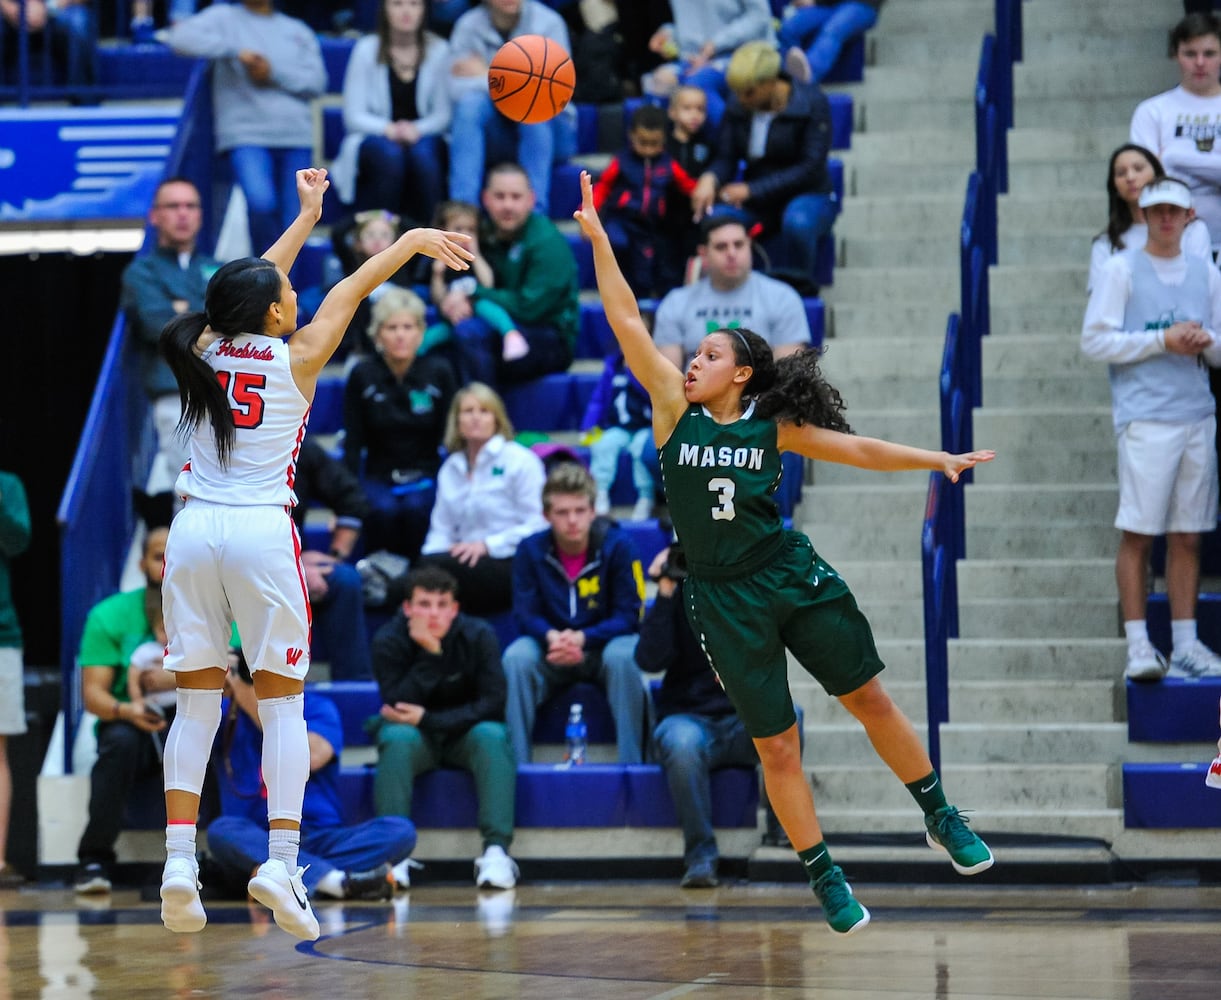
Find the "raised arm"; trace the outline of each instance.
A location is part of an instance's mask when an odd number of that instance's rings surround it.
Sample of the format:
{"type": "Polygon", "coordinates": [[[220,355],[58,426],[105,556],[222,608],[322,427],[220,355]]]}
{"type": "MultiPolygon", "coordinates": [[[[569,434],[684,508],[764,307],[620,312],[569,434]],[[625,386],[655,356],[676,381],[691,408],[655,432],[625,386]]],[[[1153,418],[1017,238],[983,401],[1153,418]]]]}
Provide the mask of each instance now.
{"type": "Polygon", "coordinates": [[[883,472],[926,469],[942,471],[952,482],[957,482],[961,472],[978,464],[994,460],[995,451],[979,450],[963,454],[953,454],[943,451],[933,451],[895,443],[880,439],[847,434],[809,424],[798,425],[782,421],[778,426],[778,446],[783,451],[792,451],[809,458],[883,472]]]}
{"type": "Polygon", "coordinates": [[[635,298],[620,270],[606,232],[593,204],[593,184],[587,171],[581,171],[582,205],[573,215],[592,245],[598,288],[608,320],[632,372],[648,393],[653,407],[655,436],[664,442],[686,408],[683,374],[657,348],[642,318],[635,298]]]}
{"type": "Polygon", "coordinates": [[[291,269],[303,245],[321,216],[323,196],[330,185],[325,168],[308,168],[296,172],[296,184],[301,207],[299,214],[271,248],[262,254],[263,258],[277,265],[287,274],[291,269]]]}

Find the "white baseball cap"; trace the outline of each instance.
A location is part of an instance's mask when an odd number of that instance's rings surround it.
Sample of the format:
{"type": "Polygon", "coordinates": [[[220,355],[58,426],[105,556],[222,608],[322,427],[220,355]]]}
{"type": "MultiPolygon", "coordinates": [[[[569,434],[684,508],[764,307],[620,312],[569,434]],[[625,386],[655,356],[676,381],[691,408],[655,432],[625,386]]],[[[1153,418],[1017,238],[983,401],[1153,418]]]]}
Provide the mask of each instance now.
{"type": "Polygon", "coordinates": [[[1138,202],[1140,208],[1144,208],[1160,204],[1174,205],[1186,209],[1192,209],[1192,200],[1190,191],[1186,183],[1176,178],[1168,177],[1163,177],[1150,182],[1141,189],[1138,202]]]}

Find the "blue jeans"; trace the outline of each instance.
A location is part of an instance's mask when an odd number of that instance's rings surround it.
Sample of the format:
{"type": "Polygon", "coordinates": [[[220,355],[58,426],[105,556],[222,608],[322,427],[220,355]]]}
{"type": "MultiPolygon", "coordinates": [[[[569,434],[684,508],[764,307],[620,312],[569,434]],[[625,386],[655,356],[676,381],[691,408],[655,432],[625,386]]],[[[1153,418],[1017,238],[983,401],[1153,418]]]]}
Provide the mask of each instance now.
{"type": "Polygon", "coordinates": [[[271,148],[255,146],[240,146],[229,150],[230,164],[236,181],[246,198],[253,256],[262,256],[298,216],[300,205],[296,190],[296,172],[311,166],[313,154],[311,147],[271,148]]]}
{"type": "Polygon", "coordinates": [[[808,7],[800,9],[782,23],[778,35],[778,43],[783,52],[794,46],[804,49],[812,72],[812,80],[819,83],[833,67],[845,44],[853,38],[864,33],[876,24],[878,12],[871,4],[847,0],[832,7],[808,7]]]}
{"type": "MultiPolygon", "coordinates": [[[[302,880],[310,893],[330,871],[357,872],[370,870],[384,863],[395,864],[409,856],[417,841],[416,827],[410,820],[400,816],[382,816],[351,826],[340,826],[319,830],[302,827],[299,864],[307,868],[302,880]]],[[[234,882],[250,879],[255,868],[268,858],[268,832],[266,827],[245,817],[220,815],[207,828],[208,849],[234,882]]]]}
{"type": "Polygon", "coordinates": [[[598,683],[605,690],[615,722],[619,763],[641,764],[644,731],[645,695],[642,677],[634,659],[638,635],[616,636],[600,650],[587,654],[583,663],[574,667],[557,667],[546,663],[542,646],[532,637],[522,636],[512,642],[504,652],[503,662],[507,685],[506,720],[516,762],[520,764],[530,763],[532,755],[532,740],[537,708],[555,693],[578,681],[598,683]]]}
{"type": "Polygon", "coordinates": [[[820,237],[830,232],[839,210],[838,200],[834,193],[822,194],[801,194],[792,199],[784,209],[781,222],[780,244],[783,266],[813,277],[815,266],[817,243],[820,237]]]}
{"type": "Polygon", "coordinates": [[[498,389],[503,385],[528,381],[542,375],[565,371],[573,361],[568,340],[551,327],[521,325],[519,330],[530,345],[530,351],[524,357],[508,362],[502,360],[503,338],[487,321],[476,315],[454,325],[452,337],[459,347],[461,378],[464,382],[479,381],[498,389]]]}
{"type": "Polygon", "coordinates": [[[386,549],[406,557],[414,562],[418,560],[422,544],[427,533],[429,520],[436,496],[436,481],[428,476],[410,483],[396,484],[373,478],[362,479],[370,510],[364,522],[365,546],[368,552],[386,549]]]}
{"type": "Polygon", "coordinates": [[[401,214],[422,223],[427,223],[445,194],[443,167],[445,152],[444,141],[439,135],[422,136],[414,145],[405,145],[381,136],[369,136],[362,141],[359,152],[355,210],[382,209],[401,214]]]}
{"type": "Polygon", "coordinates": [[[657,757],[663,768],[684,836],[684,859],[687,866],[717,861],[718,853],[712,822],[711,770],[731,765],[754,767],[759,763],[753,742],[736,713],[719,718],[690,714],[676,714],[665,717],[657,726],[654,735],[657,757]]]}
{"type": "Polygon", "coordinates": [[[536,198],[536,209],[546,215],[548,211],[552,164],[575,153],[575,110],[571,108],[549,122],[529,125],[517,125],[496,111],[488,94],[474,90],[461,96],[454,105],[451,129],[449,179],[449,198],[479,204],[486,168],[506,161],[518,163],[525,169],[536,198]]]}
{"type": "Polygon", "coordinates": [[[361,577],[355,567],[345,562],[337,562],[327,579],[328,593],[322,600],[312,602],[312,629],[315,639],[322,640],[329,658],[332,680],[350,680],[372,678],[370,647],[366,624],[361,577]]]}

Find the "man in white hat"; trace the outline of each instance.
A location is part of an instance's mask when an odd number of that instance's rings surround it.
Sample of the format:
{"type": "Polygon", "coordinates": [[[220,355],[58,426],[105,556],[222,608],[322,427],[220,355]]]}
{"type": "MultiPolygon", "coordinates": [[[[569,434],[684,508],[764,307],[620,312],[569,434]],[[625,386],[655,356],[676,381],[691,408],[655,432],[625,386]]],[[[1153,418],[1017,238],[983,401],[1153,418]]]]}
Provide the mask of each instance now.
{"type": "Polygon", "coordinates": [[[1116,562],[1116,576],[1128,647],[1126,677],[1136,681],[1157,681],[1167,674],[1197,676],[1221,674],[1221,659],[1198,639],[1196,621],[1200,564],[1200,533],[1216,529],[1218,508],[1215,401],[1210,389],[1207,365],[1221,366],[1221,272],[1207,260],[1181,253],[1182,234],[1193,216],[1191,194],[1185,182],[1168,177],[1149,182],[1138,199],[1149,226],[1146,246],[1115,255],[1106,263],[1089,299],[1082,331],[1081,348],[1086,357],[1109,362],[1118,459],[1120,501],[1115,526],[1123,531],[1116,562]],[[1150,643],[1146,623],[1146,583],[1153,538],[1166,534],[1166,584],[1170,609],[1173,651],[1169,663],[1150,643]]]}

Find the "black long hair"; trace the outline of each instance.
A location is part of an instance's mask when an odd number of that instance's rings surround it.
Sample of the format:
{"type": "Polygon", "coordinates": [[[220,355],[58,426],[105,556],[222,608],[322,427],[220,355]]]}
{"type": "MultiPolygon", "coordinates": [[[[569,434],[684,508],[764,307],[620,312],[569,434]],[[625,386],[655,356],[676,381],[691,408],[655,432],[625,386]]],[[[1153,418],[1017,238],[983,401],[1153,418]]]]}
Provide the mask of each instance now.
{"type": "Polygon", "coordinates": [[[820,350],[805,349],[775,360],[767,342],[756,333],[744,331],[726,331],[743,333],[745,344],[733,336],[735,359],[739,364],[753,364],[755,371],[744,390],[744,396],[753,396],[756,403],[756,412],[760,417],[793,423],[796,427],[808,423],[821,428],[847,433],[853,432],[844,415],[845,404],[839,391],[824,378],[819,367],[820,350]]]}
{"type": "Polygon", "coordinates": [[[213,370],[195,351],[202,332],[209,327],[219,336],[230,337],[246,333],[262,335],[268,308],[281,299],[281,284],[278,268],[268,260],[250,257],[232,261],[222,266],[211,278],[206,291],[204,311],[185,313],[168,322],[160,334],[160,349],[178,384],[182,412],[177,431],[184,436],[190,435],[206,417],[212,429],[221,466],[227,466],[235,438],[235,423],[226,390],[222,387],[213,370]]]}
{"type": "Polygon", "coordinates": [[[1108,226],[1102,235],[1107,235],[1113,253],[1125,249],[1122,236],[1134,223],[1131,207],[1120,195],[1117,189],[1114,176],[1116,162],[1119,156],[1127,152],[1134,152],[1144,157],[1153,169],[1155,179],[1166,177],[1165,169],[1157,156],[1145,147],[1132,143],[1125,143],[1116,149],[1109,159],[1106,183],[1108,198],[1108,226]]]}

